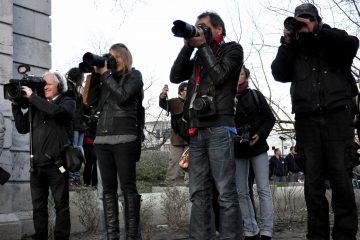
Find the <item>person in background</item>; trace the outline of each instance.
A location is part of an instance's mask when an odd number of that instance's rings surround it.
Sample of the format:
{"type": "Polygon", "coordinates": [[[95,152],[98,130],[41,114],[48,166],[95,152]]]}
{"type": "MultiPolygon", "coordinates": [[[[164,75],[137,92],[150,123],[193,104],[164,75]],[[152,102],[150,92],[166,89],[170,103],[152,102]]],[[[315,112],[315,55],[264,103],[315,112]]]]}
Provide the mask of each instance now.
{"type": "Polygon", "coordinates": [[[20,134],[31,133],[33,164],[30,175],[30,186],[33,209],[33,220],[35,232],[33,239],[40,240],[48,239],[48,203],[49,190],[51,190],[51,194],[54,199],[56,216],[54,232],[55,239],[68,240],[70,235],[70,219],[69,202],[68,173],[65,169],[65,160],[62,152],[63,148],[71,142],[71,123],[76,107],[75,94],[71,91],[67,91],[67,83],[64,77],[55,72],[47,72],[42,76],[46,83],[44,89],[45,97],[37,95],[32,89],[26,86],[22,86],[24,97],[32,104],[26,106],[25,112],[22,107],[16,100],[12,100],[12,110],[15,122],[15,126],[20,134]],[[31,123],[32,128],[30,130],[30,116],[32,116],[31,123]],[[60,135],[66,136],[62,139],[60,135]]]}
{"type": "MultiPolygon", "coordinates": [[[[166,85],[162,90],[162,92],[159,97],[159,106],[171,114],[171,119],[170,150],[170,158],[165,180],[164,182],[160,183],[160,186],[172,186],[176,185],[176,180],[178,173],[180,169],[179,164],[179,160],[186,147],[189,144],[180,136],[182,129],[179,128],[183,127],[179,123],[183,117],[183,107],[186,96],[187,88],[187,83],[186,82],[179,84],[178,91],[178,97],[170,99],[168,99],[168,88],[166,85]]],[[[185,185],[188,185],[189,179],[188,172],[185,172],[184,181],[185,185]]]]}
{"type": "Polygon", "coordinates": [[[226,31],[224,23],[220,16],[213,12],[204,12],[197,17],[196,26],[196,36],[184,39],[184,44],[171,69],[170,78],[171,83],[180,83],[188,80],[187,95],[184,105],[184,119],[188,125],[190,137],[189,144],[190,149],[189,160],[189,185],[190,197],[192,204],[190,222],[190,239],[205,240],[210,239],[214,236],[212,210],[212,184],[214,183],[219,194],[218,201],[220,208],[220,239],[236,240],[241,238],[240,227],[240,212],[235,181],[235,166],[233,138],[236,132],[234,118],[236,86],[243,61],[243,50],[240,44],[233,42],[225,42],[226,31]],[[193,58],[192,55],[195,48],[197,49],[193,58]]]}
{"type": "MultiPolygon", "coordinates": [[[[80,148],[84,155],[83,144],[84,134],[86,126],[84,116],[84,105],[82,99],[82,92],[83,86],[82,86],[84,78],[84,73],[78,68],[71,68],[65,75],[68,84],[68,88],[75,93],[76,97],[76,109],[74,117],[72,121],[72,130],[73,134],[72,141],[73,146],[80,148]]],[[[79,170],[78,172],[69,172],[69,190],[72,191],[77,187],[81,185],[81,178],[79,170]]]]}
{"type": "Polygon", "coordinates": [[[100,111],[96,132],[96,136],[94,141],[102,183],[105,220],[108,239],[114,239],[118,240],[120,238],[119,217],[118,194],[118,179],[119,177],[121,192],[123,193],[125,205],[124,209],[126,240],[136,240],[141,239],[140,224],[140,211],[141,195],[139,195],[136,184],[136,164],[140,158],[142,137],[140,133],[142,130],[144,118],[144,113],[142,105],[143,95],[143,84],[142,75],[140,71],[132,67],[133,59],[130,51],[127,46],[121,43],[116,43],[110,47],[109,51],[110,55],[104,67],[95,67],[95,72],[92,76],[88,96],[88,104],[94,108],[96,113],[100,111]]]}
{"type": "Polygon", "coordinates": [[[279,148],[277,148],[274,150],[274,154],[269,160],[269,166],[270,176],[274,182],[285,182],[287,181],[288,171],[288,165],[285,159],[281,156],[281,152],[279,148]]]}
{"type": "Polygon", "coordinates": [[[270,150],[266,140],[270,133],[275,123],[275,118],[268,103],[263,95],[260,91],[249,88],[249,83],[250,71],[244,65],[239,76],[236,99],[237,100],[235,121],[238,135],[234,142],[236,169],[236,182],[243,222],[244,239],[271,239],[273,230],[273,204],[269,181],[269,164],[267,151],[270,150]],[[249,194],[249,171],[251,163],[256,183],[260,206],[260,214],[257,220],[255,214],[254,207],[249,194]]]}
{"type": "Polygon", "coordinates": [[[325,179],[329,179],[332,193],[331,202],[334,218],[334,224],[332,228],[332,239],[356,239],[358,228],[358,217],[352,181],[352,169],[358,162],[357,150],[353,147],[354,135],[353,117],[352,110],[353,99],[359,92],[351,72],[351,66],[359,47],[359,41],[357,37],[349,35],[346,31],[331,27],[323,22],[314,4],[307,3],[296,6],[294,16],[285,21],[281,45],[271,66],[273,76],[276,81],[283,82],[291,82],[291,89],[292,111],[295,115],[295,123],[297,156],[299,167],[303,167],[305,176],[305,197],[307,208],[307,239],[330,239],[329,203],[326,194],[325,179]]]}
{"type": "Polygon", "coordinates": [[[84,136],[83,144],[84,154],[86,161],[84,169],[83,176],[84,185],[86,186],[90,186],[90,185],[95,188],[96,188],[98,183],[97,168],[97,158],[95,149],[94,144],[96,134],[97,120],[98,122],[97,116],[93,114],[90,107],[85,105],[84,108],[84,112],[85,116],[88,116],[86,121],[87,127],[85,131],[84,136]]]}
{"type": "Polygon", "coordinates": [[[300,180],[301,173],[300,173],[301,171],[297,164],[295,160],[296,153],[295,146],[292,146],[291,145],[289,154],[287,155],[285,159],[288,164],[288,181],[291,182],[298,182],[299,178],[300,180]]]}

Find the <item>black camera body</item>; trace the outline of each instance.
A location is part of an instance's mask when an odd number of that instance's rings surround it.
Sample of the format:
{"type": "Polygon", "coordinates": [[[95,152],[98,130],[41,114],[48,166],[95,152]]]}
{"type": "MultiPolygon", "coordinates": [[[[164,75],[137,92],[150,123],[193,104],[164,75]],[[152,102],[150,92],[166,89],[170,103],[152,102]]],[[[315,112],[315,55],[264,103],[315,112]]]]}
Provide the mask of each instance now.
{"type": "Polygon", "coordinates": [[[249,144],[251,140],[251,125],[245,124],[247,125],[240,126],[242,127],[237,128],[237,134],[236,139],[240,144],[249,145],[249,144]]]}
{"type": "Polygon", "coordinates": [[[211,41],[212,35],[210,27],[204,24],[200,24],[196,26],[196,27],[181,20],[177,20],[173,22],[174,27],[173,25],[172,29],[171,29],[175,37],[180,37],[186,39],[192,38],[197,36],[197,33],[196,28],[201,28],[204,33],[206,40],[209,44],[211,41]]]}
{"type": "Polygon", "coordinates": [[[216,114],[216,110],[214,100],[214,98],[210,96],[206,95],[200,95],[202,96],[197,96],[192,103],[192,107],[194,111],[195,115],[195,117],[200,118],[204,118],[212,116],[216,114]]]}
{"type": "Polygon", "coordinates": [[[24,64],[19,66],[18,71],[19,73],[23,73],[23,75],[22,79],[11,79],[10,78],[9,83],[5,84],[3,89],[4,93],[4,99],[13,100],[22,105],[27,105],[28,103],[28,99],[24,97],[24,93],[22,90],[22,86],[26,86],[30,88],[35,94],[41,97],[45,98],[45,94],[44,89],[46,82],[42,77],[33,76],[29,75],[26,74],[27,71],[31,71],[29,66],[24,64]],[[19,72],[19,68],[26,66],[25,72],[19,72]]]}
{"type": "Polygon", "coordinates": [[[94,54],[90,52],[86,52],[83,56],[83,62],[79,63],[79,69],[83,71],[84,72],[92,72],[94,66],[99,67],[104,67],[105,65],[106,60],[107,62],[107,69],[114,71],[116,70],[116,59],[112,56],[109,54],[105,54],[101,56],[94,54]]]}
{"type": "Polygon", "coordinates": [[[299,22],[301,21],[296,20],[296,18],[292,17],[287,17],[284,21],[284,27],[291,32],[296,32],[300,30],[304,25],[305,27],[305,23],[303,22],[299,22]]]}

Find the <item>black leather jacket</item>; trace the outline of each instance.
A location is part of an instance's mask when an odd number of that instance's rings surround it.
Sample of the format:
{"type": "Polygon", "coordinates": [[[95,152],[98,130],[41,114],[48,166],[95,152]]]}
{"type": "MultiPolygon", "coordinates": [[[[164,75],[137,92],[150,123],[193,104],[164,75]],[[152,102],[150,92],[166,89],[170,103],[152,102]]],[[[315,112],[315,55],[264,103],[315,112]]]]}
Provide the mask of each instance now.
{"type": "MultiPolygon", "coordinates": [[[[34,94],[32,94],[29,100],[32,105],[32,141],[34,160],[34,164],[37,166],[41,166],[53,164],[60,157],[63,146],[70,143],[70,139],[72,139],[71,130],[71,123],[76,107],[75,96],[72,91],[68,91],[65,93],[60,95],[53,101],[48,101],[45,99],[34,94]]],[[[21,109],[20,105],[16,105],[12,104],[12,110],[15,122],[15,126],[19,133],[25,134],[30,132],[29,117],[29,113],[27,110],[24,114],[21,109]]]]}
{"type": "Polygon", "coordinates": [[[222,41],[211,48],[208,44],[199,48],[194,58],[190,59],[194,48],[186,45],[182,48],[171,69],[170,80],[173,84],[188,80],[187,94],[187,98],[184,105],[184,117],[187,122],[189,127],[215,127],[227,125],[228,126],[234,126],[235,100],[236,88],[240,71],[243,64],[243,50],[240,44],[233,42],[226,43],[222,41]],[[197,98],[204,95],[211,96],[213,105],[210,116],[204,117],[200,117],[191,105],[193,94],[197,91],[197,98]],[[196,85],[196,71],[200,71],[200,85],[198,89],[195,89],[196,85]]]}
{"type": "Polygon", "coordinates": [[[330,27],[325,24],[321,28],[311,33],[298,33],[296,37],[291,44],[283,44],[279,47],[277,55],[271,66],[273,75],[276,81],[285,82],[291,82],[291,87],[290,91],[292,100],[292,113],[305,113],[325,111],[351,105],[353,96],[357,93],[357,88],[353,77],[350,72],[351,65],[359,46],[359,41],[356,37],[348,35],[345,31],[330,27]]]}
{"type": "Polygon", "coordinates": [[[143,84],[141,72],[133,68],[128,72],[124,74],[111,74],[107,72],[100,76],[99,74],[93,74],[92,77],[88,95],[88,101],[89,105],[94,106],[100,113],[97,128],[96,136],[113,135],[138,135],[138,111],[141,106],[143,84]]]}

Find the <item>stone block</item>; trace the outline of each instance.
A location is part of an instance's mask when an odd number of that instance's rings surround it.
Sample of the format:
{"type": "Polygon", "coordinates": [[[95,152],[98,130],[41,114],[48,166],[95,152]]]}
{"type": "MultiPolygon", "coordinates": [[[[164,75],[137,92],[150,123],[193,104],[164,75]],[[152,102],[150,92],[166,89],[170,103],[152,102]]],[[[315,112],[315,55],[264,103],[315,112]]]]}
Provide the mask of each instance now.
{"type": "Polygon", "coordinates": [[[27,63],[27,64],[39,67],[46,69],[51,69],[51,48],[48,42],[38,40],[15,34],[14,35],[14,49],[13,60],[16,62],[27,63]]]}
{"type": "MultiPolygon", "coordinates": [[[[9,82],[10,78],[12,78],[12,57],[8,55],[2,54],[0,53],[0,84],[4,84],[9,82]]],[[[1,91],[1,94],[3,94],[3,91],[1,91]]],[[[4,97],[0,98],[3,99],[3,98],[4,97]]],[[[1,49],[0,51],[1,52],[1,49]]]]}
{"type": "Polygon", "coordinates": [[[34,235],[33,234],[35,233],[33,222],[33,220],[32,209],[31,211],[27,211],[17,212],[15,213],[18,218],[20,222],[21,230],[21,237],[34,235]]]}
{"type": "Polygon", "coordinates": [[[2,37],[0,39],[0,53],[5,53],[3,54],[11,55],[13,52],[13,29],[11,25],[4,24],[0,23],[0,32],[2,37]]]}
{"type": "Polygon", "coordinates": [[[7,24],[12,24],[13,16],[12,14],[13,2],[12,0],[1,0],[0,15],[0,22],[9,23],[7,24]]]}
{"type": "Polygon", "coordinates": [[[9,213],[25,211],[31,211],[32,209],[31,197],[30,188],[30,184],[27,182],[7,182],[6,184],[2,185],[0,185],[0,213],[9,213]]]}
{"type": "Polygon", "coordinates": [[[42,40],[47,42],[51,42],[51,21],[48,15],[41,14],[37,12],[27,9],[20,7],[14,6],[13,15],[13,32],[19,34],[42,40]]]}
{"type": "Polygon", "coordinates": [[[34,1],[24,0],[13,0],[14,4],[14,5],[19,6],[37,11],[43,13],[47,15],[51,15],[51,0],[38,0],[34,1]]]}
{"type": "Polygon", "coordinates": [[[0,227],[1,239],[12,240],[17,240],[21,239],[21,226],[18,218],[15,214],[11,213],[12,214],[0,214],[0,227]]]}

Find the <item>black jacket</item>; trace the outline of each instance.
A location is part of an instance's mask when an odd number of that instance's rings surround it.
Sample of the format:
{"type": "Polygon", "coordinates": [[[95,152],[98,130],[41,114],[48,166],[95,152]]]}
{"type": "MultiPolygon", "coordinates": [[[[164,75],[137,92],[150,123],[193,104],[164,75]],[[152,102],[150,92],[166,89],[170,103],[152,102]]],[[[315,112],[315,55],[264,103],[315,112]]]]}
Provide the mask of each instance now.
{"type": "Polygon", "coordinates": [[[196,127],[200,128],[205,127],[234,126],[235,100],[236,89],[239,73],[243,64],[243,50],[240,44],[233,42],[226,43],[222,41],[212,49],[208,44],[198,48],[194,58],[190,59],[194,48],[186,45],[182,48],[171,69],[170,76],[171,83],[179,83],[188,80],[187,94],[187,98],[184,105],[184,118],[188,123],[188,127],[196,127]],[[196,70],[200,68],[200,86],[198,90],[197,98],[204,95],[213,98],[209,112],[205,111],[205,115],[210,112],[214,113],[206,117],[200,116],[196,110],[190,108],[192,96],[195,92],[196,70]]]}
{"type": "Polygon", "coordinates": [[[311,33],[298,33],[290,45],[284,43],[279,47],[277,55],[271,66],[273,75],[276,81],[285,82],[291,82],[291,87],[290,91],[292,100],[292,113],[305,113],[330,110],[352,104],[352,97],[357,93],[357,89],[354,79],[351,74],[350,70],[353,59],[357,52],[359,45],[359,41],[356,37],[348,35],[345,31],[330,27],[325,24],[321,28],[311,33]]]}
{"type": "Polygon", "coordinates": [[[184,140],[179,134],[181,130],[179,128],[182,126],[178,123],[181,122],[183,117],[183,113],[184,99],[183,99],[179,97],[168,99],[160,94],[159,99],[159,106],[163,109],[171,113],[171,130],[170,141],[172,145],[177,146],[182,146],[188,144],[184,140]]]}
{"type": "Polygon", "coordinates": [[[254,134],[258,134],[259,138],[258,142],[252,146],[246,143],[240,143],[235,140],[235,156],[239,158],[243,158],[252,157],[268,151],[269,147],[266,140],[270,133],[275,123],[275,118],[271,110],[269,105],[261,92],[256,90],[246,89],[237,97],[236,112],[235,119],[236,127],[238,131],[238,135],[246,134],[248,130],[250,139],[254,134]],[[258,103],[255,99],[256,95],[258,99],[258,103]]]}
{"type": "Polygon", "coordinates": [[[104,73],[103,75],[95,74],[92,75],[88,96],[88,104],[97,109],[100,113],[97,125],[97,136],[103,135],[138,135],[140,121],[138,112],[141,107],[142,109],[143,85],[141,72],[133,68],[128,72],[124,74],[110,74],[110,72],[104,73]]]}
{"type": "MultiPolygon", "coordinates": [[[[60,95],[55,100],[50,102],[45,99],[34,94],[30,96],[29,100],[31,104],[32,122],[32,142],[35,166],[42,166],[52,164],[59,158],[62,149],[64,145],[69,144],[72,137],[71,132],[71,122],[76,108],[75,97],[72,91],[68,91],[65,93],[60,95]]],[[[15,122],[15,126],[19,133],[25,134],[30,132],[29,115],[29,111],[23,113],[20,105],[16,105],[12,104],[12,110],[15,122]]]]}
{"type": "Polygon", "coordinates": [[[275,157],[277,156],[272,156],[269,160],[269,176],[287,176],[288,174],[288,165],[287,161],[283,157],[277,158],[275,157]]]}
{"type": "Polygon", "coordinates": [[[75,131],[85,131],[86,127],[85,119],[84,114],[85,116],[84,109],[85,105],[84,107],[83,99],[81,94],[76,87],[76,86],[71,80],[67,80],[69,90],[73,91],[76,97],[76,108],[72,122],[72,130],[75,131]]]}

